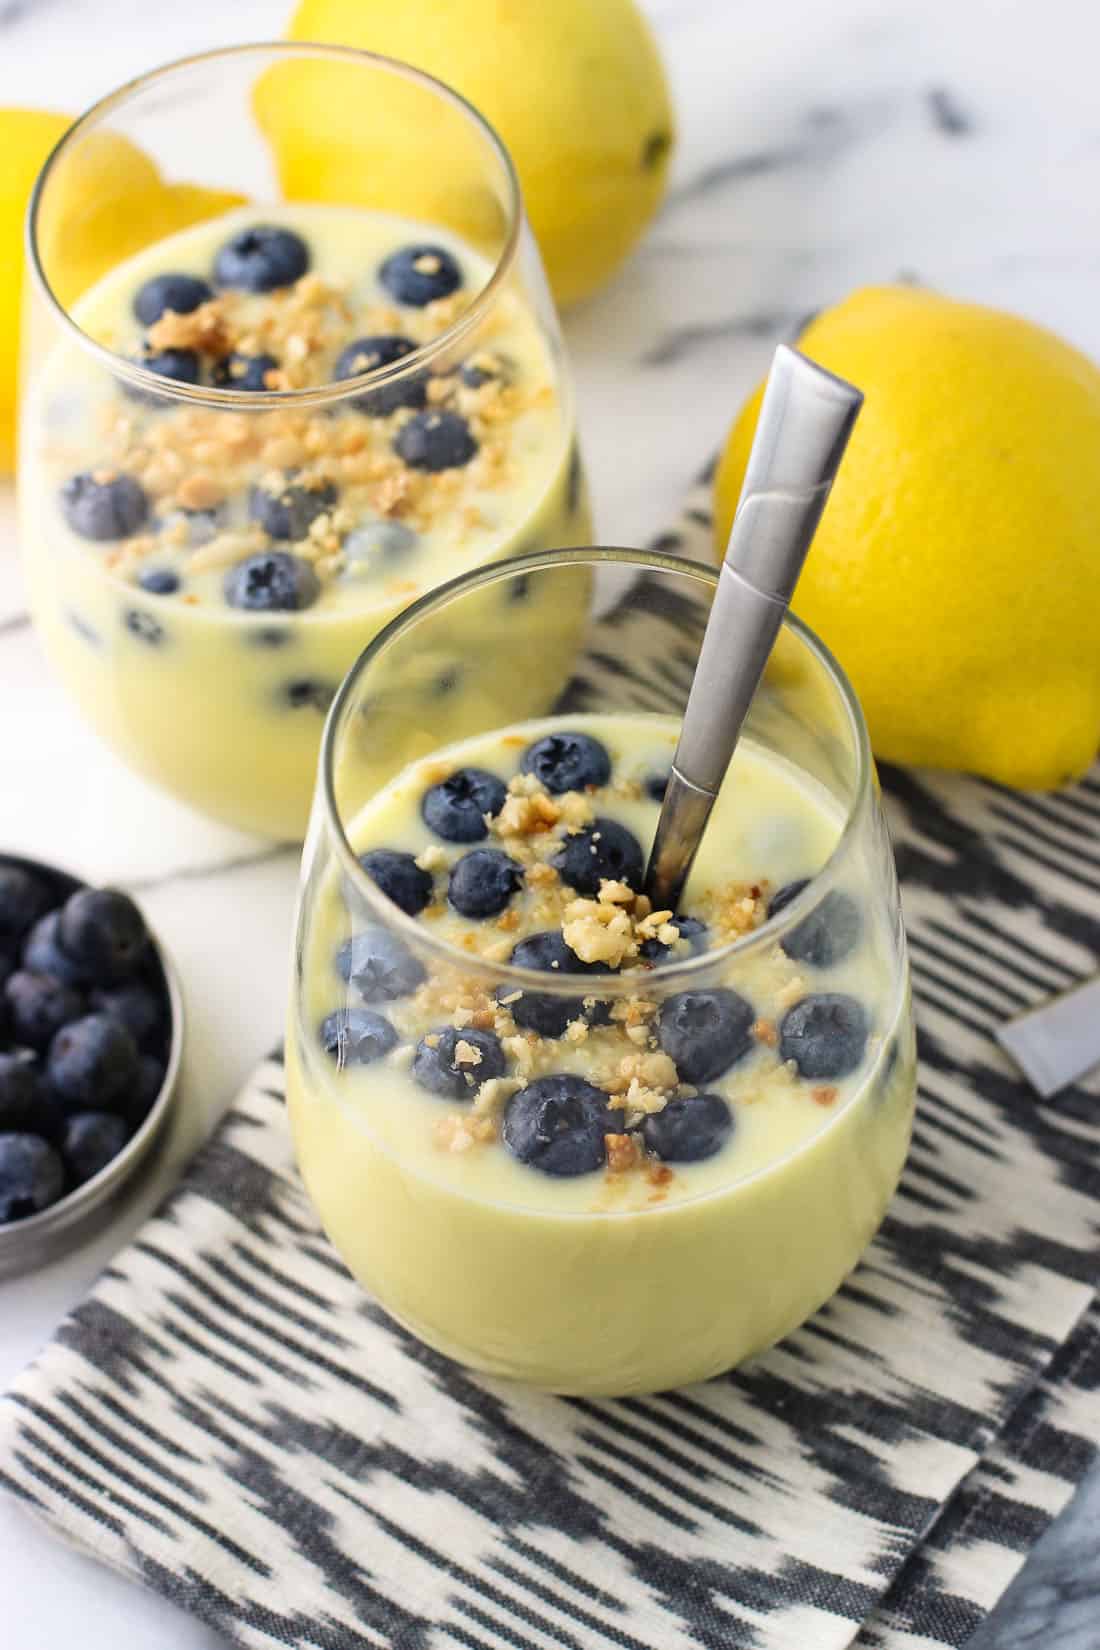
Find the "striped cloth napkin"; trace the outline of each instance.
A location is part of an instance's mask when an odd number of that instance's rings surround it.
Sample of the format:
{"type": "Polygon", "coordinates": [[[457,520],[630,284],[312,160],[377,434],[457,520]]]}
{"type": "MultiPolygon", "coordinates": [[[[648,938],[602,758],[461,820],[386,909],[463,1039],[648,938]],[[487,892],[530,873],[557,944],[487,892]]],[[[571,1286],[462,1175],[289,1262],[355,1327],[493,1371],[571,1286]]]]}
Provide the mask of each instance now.
{"type": "MultiPolygon", "coordinates": [[[[1092,970],[1100,942],[1100,772],[1059,796],[1024,797],[975,780],[887,770],[882,775],[902,875],[921,1031],[921,1092],[911,1160],[881,1232],[840,1294],[794,1336],[731,1375],[691,1389],[622,1402],[560,1399],[469,1374],[416,1342],[355,1285],[324,1239],[294,1170],[277,1059],[262,1066],[177,1190],[0,1404],[0,1485],[62,1537],[167,1596],[249,1650],[700,1650],[927,1650],[964,1644],[1087,1469],[1100,1436],[1100,1316],[1093,1291],[1100,1254],[1100,1107],[1083,1085],[1041,1105],[1016,1078],[991,1035],[1002,1018],[1092,970]]],[[[708,537],[707,490],[701,486],[661,548],[702,557],[708,537]]],[[[600,670],[597,636],[585,674],[600,670]]]]}

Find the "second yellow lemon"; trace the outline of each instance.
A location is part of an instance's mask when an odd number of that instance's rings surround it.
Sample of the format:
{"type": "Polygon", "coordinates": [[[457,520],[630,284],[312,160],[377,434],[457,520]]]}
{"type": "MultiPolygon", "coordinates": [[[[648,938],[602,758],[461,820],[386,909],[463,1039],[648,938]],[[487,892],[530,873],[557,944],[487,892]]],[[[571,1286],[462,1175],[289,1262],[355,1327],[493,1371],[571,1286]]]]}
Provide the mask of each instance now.
{"type": "MultiPolygon", "coordinates": [[[[1100,369],[1056,336],[1020,318],[913,288],[863,288],[813,321],[798,343],[808,356],[863,388],[866,402],[795,596],[795,607],[836,653],[862,699],[876,755],[895,762],[972,770],[1010,785],[1047,789],[1082,774],[1100,745],[1100,369]]],[[[724,550],[763,393],[758,388],[732,428],[716,484],[717,542],[724,550]]]]}
{"type": "MultiPolygon", "coordinates": [[[[653,36],[633,0],[325,0],[301,0],[288,28],[291,38],[357,46],[411,63],[456,88],[494,125],[511,152],[555,295],[565,305],[589,294],[615,270],[642,232],[662,198],[673,139],[673,119],[664,72],[653,36]]],[[[257,102],[261,120],[276,149],[283,186],[300,194],[312,182],[312,198],[325,198],[324,155],[317,150],[327,121],[336,122],[345,146],[360,121],[373,127],[384,113],[318,99],[301,120],[295,93],[309,88],[310,76],[274,77],[257,102]]],[[[431,187],[447,193],[453,135],[437,143],[426,129],[421,162],[411,164],[407,120],[398,147],[370,144],[370,189],[380,188],[379,169],[400,167],[407,213],[432,217],[431,187]]],[[[356,188],[354,173],[345,165],[337,183],[341,199],[356,188]]],[[[341,83],[338,75],[329,78],[338,95],[341,83]]]]}

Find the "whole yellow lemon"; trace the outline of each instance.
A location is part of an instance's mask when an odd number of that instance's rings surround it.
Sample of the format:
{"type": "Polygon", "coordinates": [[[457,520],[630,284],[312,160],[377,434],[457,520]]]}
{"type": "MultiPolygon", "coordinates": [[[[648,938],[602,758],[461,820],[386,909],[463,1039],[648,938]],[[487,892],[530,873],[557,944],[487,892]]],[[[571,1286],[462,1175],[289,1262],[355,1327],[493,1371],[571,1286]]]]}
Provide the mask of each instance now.
{"type": "MultiPolygon", "coordinates": [[[[1100,369],[1057,336],[1020,318],[915,288],[863,288],[813,320],[798,343],[803,353],[864,389],[865,403],[795,596],[794,607],[836,653],[861,697],[876,754],[887,761],[973,771],[1008,785],[1049,789],[1081,776],[1100,744],[1100,369]]],[[[716,543],[723,551],[738,498],[764,386],[760,386],[733,424],[716,480],[716,543]]]]}
{"type": "MultiPolygon", "coordinates": [[[[555,297],[565,305],[590,294],[613,273],[639,237],[662,199],[674,133],[668,89],[655,40],[632,0],[310,0],[302,0],[287,30],[292,39],[354,45],[411,63],[457,89],[492,123],[512,154],[555,297]]],[[[284,190],[298,198],[385,201],[387,172],[394,177],[390,200],[404,199],[409,215],[436,219],[473,234],[484,228],[484,209],[466,186],[469,156],[455,128],[433,126],[427,107],[414,108],[398,86],[378,87],[367,110],[348,79],[304,64],[281,65],[258,90],[257,113],[274,147],[284,190]],[[357,126],[364,130],[361,165],[346,164],[357,126]],[[389,111],[401,142],[387,145],[383,127],[389,111]],[[456,221],[455,201],[464,194],[471,222],[456,221]],[[421,125],[421,153],[416,153],[416,123],[421,125]]]]}
{"type": "Polygon", "coordinates": [[[70,123],[68,117],[44,111],[0,107],[0,152],[4,156],[0,169],[0,474],[11,472],[14,462],[21,303],[23,283],[23,227],[28,201],[36,176],[49,152],[70,123]]]}
{"type": "MultiPolygon", "coordinates": [[[[39,252],[48,280],[62,303],[69,304],[95,280],[127,256],[156,239],[241,203],[242,197],[185,184],[164,182],[152,160],[122,135],[106,130],[91,133],[61,157],[38,224],[39,252]]],[[[1,108],[0,117],[0,257],[0,474],[10,472],[14,464],[21,309],[24,268],[24,221],[34,181],[51,149],[71,124],[69,116],[31,109],[1,108]]]]}

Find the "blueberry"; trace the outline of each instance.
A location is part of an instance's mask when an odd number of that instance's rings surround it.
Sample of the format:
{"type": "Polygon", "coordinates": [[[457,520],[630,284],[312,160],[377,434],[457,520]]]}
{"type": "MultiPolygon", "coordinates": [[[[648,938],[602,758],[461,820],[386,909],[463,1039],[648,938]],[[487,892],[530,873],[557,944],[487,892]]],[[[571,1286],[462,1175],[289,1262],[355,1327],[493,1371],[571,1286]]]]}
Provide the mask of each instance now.
{"type": "Polygon", "coordinates": [[[855,1070],[863,1058],[870,1027],[867,1012],[857,998],[841,993],[825,993],[805,997],[791,1007],[780,1022],[780,1059],[794,1061],[801,1076],[813,1080],[829,1080],[842,1077],[855,1070]]]}
{"type": "MultiPolygon", "coordinates": [[[[140,364],[153,373],[167,379],[193,385],[199,383],[200,371],[199,355],[193,350],[172,348],[159,351],[144,350],[140,358],[140,364]]],[[[145,392],[138,391],[139,396],[145,392]]]]}
{"type": "Polygon", "coordinates": [[[419,540],[415,531],[399,521],[378,520],[362,524],[351,531],[344,540],[341,548],[353,571],[363,571],[370,564],[380,559],[399,558],[415,547],[419,540]]]}
{"type": "Polygon", "coordinates": [[[267,392],[272,388],[267,381],[267,374],[279,370],[280,363],[275,357],[267,353],[249,355],[233,352],[215,363],[212,374],[214,386],[248,392],[267,392]]]}
{"type": "Polygon", "coordinates": [[[566,836],[561,848],[552,863],[566,883],[581,894],[595,896],[602,880],[619,880],[636,890],[641,888],[643,873],[643,858],[639,842],[626,827],[609,818],[597,816],[592,824],[566,836]]]}
{"type": "MultiPolygon", "coordinates": [[[[525,992],[506,1004],[517,1025],[548,1038],[561,1037],[570,1021],[587,1018],[591,1023],[606,1018],[606,1005],[595,1003],[586,1010],[584,1000],[531,992],[525,992]]],[[[559,931],[546,931],[526,936],[513,950],[510,961],[517,966],[551,973],[605,976],[612,972],[605,962],[585,963],[571,950],[559,931]]],[[[503,987],[498,995],[512,997],[512,987],[503,987]]]]}
{"type": "MultiPolygon", "coordinates": [[[[706,949],[708,934],[707,925],[698,919],[677,914],[671,919],[679,931],[679,939],[689,942],[691,954],[697,954],[706,949]]],[[[670,959],[677,960],[686,954],[665,944],[655,936],[644,941],[639,948],[641,956],[648,961],[658,964],[670,959]]]]}
{"type": "Polygon", "coordinates": [[[459,414],[448,411],[431,411],[414,414],[401,428],[394,439],[393,446],[399,457],[410,467],[434,473],[465,466],[477,453],[478,445],[465,419],[459,414]]]}
{"type": "Polygon", "coordinates": [[[213,297],[212,288],[203,280],[191,275],[180,273],[166,273],[152,278],[143,284],[134,298],[133,311],[139,321],[146,327],[152,327],[169,309],[178,315],[189,314],[213,297]]]}
{"type": "Polygon", "coordinates": [[[433,301],[447,296],[461,286],[463,281],[461,269],[452,254],[440,246],[423,243],[406,246],[389,255],[380,266],[378,274],[382,285],[398,303],[415,307],[422,307],[433,301]]]}
{"type": "Polygon", "coordinates": [[[127,1028],[106,1014],[94,1013],[63,1027],[51,1042],[46,1073],[51,1087],[69,1107],[111,1109],[131,1091],[138,1076],[138,1055],[136,1045],[127,1028]]]}
{"type": "Polygon", "coordinates": [[[326,1018],[320,1029],[321,1043],[326,1053],[335,1060],[339,1067],[368,1064],[385,1056],[398,1043],[397,1033],[383,1016],[367,1008],[352,1007],[337,1010],[326,1018]]]}
{"type": "Polygon", "coordinates": [[[430,788],[422,798],[421,811],[424,821],[435,834],[448,842],[467,843],[482,840],[489,832],[484,816],[497,814],[505,802],[507,792],[504,783],[495,775],[483,769],[469,767],[457,769],[444,780],[430,788]]]}
{"type": "Polygon", "coordinates": [[[262,627],[251,627],[247,637],[248,644],[268,649],[280,648],[287,645],[292,640],[293,631],[288,627],[264,626],[262,627]]]}
{"type": "Polygon", "coordinates": [[[336,956],[336,966],[341,977],[357,990],[365,1002],[389,1001],[405,996],[416,990],[426,977],[425,970],[398,937],[383,927],[370,927],[357,933],[340,948],[336,956]]]}
{"type": "Polygon", "coordinates": [[[508,382],[511,376],[510,364],[501,357],[487,351],[481,351],[460,366],[458,376],[466,387],[477,390],[489,382],[508,382]]]}
{"type": "Polygon", "coordinates": [[[37,1086],[34,1062],[29,1056],[13,1053],[0,1053],[0,1131],[20,1130],[29,1124],[36,1096],[37,1086]]]}
{"type": "Polygon", "coordinates": [[[412,1076],[421,1087],[440,1097],[453,1100],[470,1099],[482,1082],[504,1075],[506,1061],[499,1040],[491,1031],[471,1029],[459,1030],[449,1027],[433,1035],[432,1040],[423,1037],[417,1046],[412,1067],[412,1076]],[[477,1051],[480,1058],[473,1062],[457,1060],[457,1053],[460,1042],[477,1051]]]}
{"type": "Polygon", "coordinates": [[[113,541],[129,537],[143,525],[149,513],[149,501],[141,485],[131,475],[111,474],[99,478],[88,471],[73,476],[62,488],[60,498],[62,512],[71,529],[84,538],[95,541],[113,541]]]}
{"type": "Polygon", "coordinates": [[[272,538],[288,541],[301,540],[306,536],[312,523],[336,502],[339,492],[333,483],[326,481],[311,487],[287,481],[275,494],[262,486],[252,487],[249,502],[250,514],[272,538]]]}
{"type": "Polygon", "coordinates": [[[459,665],[455,664],[443,670],[432,683],[431,692],[433,696],[439,698],[446,697],[455,691],[462,679],[463,672],[459,665]]]}
{"type": "Polygon", "coordinates": [[[137,1079],[130,1093],[119,1109],[132,1130],[136,1130],[145,1119],[159,1095],[164,1081],[166,1068],[161,1060],[150,1054],[142,1054],[139,1059],[137,1079]]]}
{"type": "Polygon", "coordinates": [[[0,864],[0,950],[7,944],[17,945],[53,902],[49,887],[31,872],[19,866],[0,864]]]}
{"type": "Polygon", "coordinates": [[[59,1149],[71,1110],[66,1102],[53,1090],[43,1069],[39,1067],[35,1072],[35,1093],[29,1121],[23,1126],[33,1133],[40,1136],[59,1149]]]}
{"type": "Polygon", "coordinates": [[[127,631],[146,645],[159,646],[165,638],[165,628],[150,614],[139,609],[129,609],[125,612],[123,622],[127,631]]]}
{"type": "Polygon", "coordinates": [[[417,916],[431,900],[433,888],[431,875],[416,864],[415,857],[409,853],[387,849],[374,849],[361,856],[359,864],[380,890],[409,916],[417,916]]]}
{"type": "Polygon", "coordinates": [[[322,714],[326,713],[335,695],[336,687],[333,683],[307,678],[300,678],[281,684],[279,691],[279,700],[291,709],[312,709],[322,714]]]}
{"type": "Polygon", "coordinates": [[[120,1153],[130,1134],[126,1120],[114,1113],[90,1110],[73,1114],[68,1120],[62,1138],[62,1154],[74,1185],[82,1185],[99,1173],[120,1153]]]}
{"type": "MultiPolygon", "coordinates": [[[[793,960],[817,967],[828,967],[843,960],[856,947],[862,927],[859,908],[851,896],[839,890],[833,890],[826,894],[817,907],[779,942],[783,951],[793,960]]],[[[796,898],[808,884],[809,879],[800,879],[785,885],[773,897],[768,906],[769,918],[781,911],[796,898]]]]}
{"type": "Polygon", "coordinates": [[[547,1174],[560,1177],[589,1173],[602,1167],[606,1160],[605,1135],[622,1131],[622,1114],[609,1109],[607,1094],[578,1076],[562,1074],[539,1078],[511,1097],[505,1109],[502,1128],[503,1144],[517,1159],[547,1174]]]}
{"type": "Polygon", "coordinates": [[[521,771],[533,774],[548,791],[555,795],[591,787],[598,788],[607,785],[611,774],[611,762],[607,749],[598,741],[585,733],[566,732],[547,735],[534,742],[523,753],[520,763],[521,771]]]}
{"type": "Polygon", "coordinates": [[[60,911],[52,911],[40,919],[31,930],[23,949],[22,959],[24,967],[32,972],[51,975],[69,985],[87,984],[88,975],[76,960],[68,956],[60,940],[60,911]]]}
{"type": "Polygon", "coordinates": [[[461,915],[478,920],[497,915],[505,909],[513,895],[521,886],[524,876],[523,867],[499,849],[477,848],[462,856],[451,869],[448,891],[449,902],[461,915]]]}
{"type": "MultiPolygon", "coordinates": [[[[362,337],[349,343],[338,357],[334,367],[334,379],[343,380],[395,364],[414,352],[418,347],[414,340],[401,335],[383,334],[362,337]]],[[[403,407],[418,409],[425,407],[427,391],[427,373],[419,372],[367,391],[354,399],[352,405],[368,416],[384,417],[403,407]]]]}
{"type": "Polygon", "coordinates": [[[230,606],[250,611],[297,611],[311,606],[320,594],[320,583],[312,566],[305,560],[285,551],[265,551],[254,554],[230,569],[225,578],[223,588],[226,600],[230,606]]]}
{"type": "Polygon", "coordinates": [[[124,1025],[140,1048],[148,1050],[161,1047],[167,1027],[167,1013],[163,995],[141,980],[134,980],[120,986],[93,990],[91,994],[91,1006],[98,1012],[105,1013],[124,1025]]]}
{"type": "Polygon", "coordinates": [[[43,1052],[47,1049],[54,1035],[65,1025],[81,1017],[85,1010],[84,997],[75,988],[51,975],[21,970],[10,976],[5,987],[5,994],[13,1037],[18,1044],[43,1052]]]}
{"type": "Polygon", "coordinates": [[[647,776],[643,782],[643,788],[647,797],[658,803],[663,803],[671,775],[667,771],[662,773],[653,773],[647,776]]]}
{"type": "Polygon", "coordinates": [[[138,583],[141,589],[147,593],[157,595],[168,595],[176,593],[180,587],[181,581],[179,576],[173,569],[161,567],[148,567],[139,574],[138,583]]]}
{"type": "Polygon", "coordinates": [[[671,1099],[661,1111],[647,1116],[642,1127],[643,1140],[648,1149],[665,1162],[695,1162],[714,1156],[725,1143],[733,1130],[733,1117],[727,1101],[720,1094],[700,1092],[692,1096],[671,1099]]]}
{"type": "Polygon", "coordinates": [[[148,932],[140,910],[127,894],[109,889],[83,889],[72,895],[62,909],[59,927],[59,940],[66,954],[101,985],[120,983],[130,976],[146,954],[148,932]]]}
{"type": "Polygon", "coordinates": [[[60,1156],[43,1138],[29,1133],[0,1134],[0,1225],[26,1218],[40,1212],[58,1201],[65,1189],[65,1172],[60,1156]]]}
{"type": "Polygon", "coordinates": [[[240,231],[222,246],[216,255],[213,268],[214,280],[219,286],[237,288],[256,293],[272,291],[296,282],[309,269],[310,259],[306,243],[295,232],[277,226],[255,225],[240,231]]]}
{"type": "Polygon", "coordinates": [[[662,1049],[675,1063],[681,1082],[701,1084],[719,1077],[743,1058],[753,1046],[752,1027],[756,1018],[754,1008],[742,997],[730,989],[716,988],[708,991],[689,991],[672,996],[662,1005],[658,1019],[658,1036],[662,1049]]]}

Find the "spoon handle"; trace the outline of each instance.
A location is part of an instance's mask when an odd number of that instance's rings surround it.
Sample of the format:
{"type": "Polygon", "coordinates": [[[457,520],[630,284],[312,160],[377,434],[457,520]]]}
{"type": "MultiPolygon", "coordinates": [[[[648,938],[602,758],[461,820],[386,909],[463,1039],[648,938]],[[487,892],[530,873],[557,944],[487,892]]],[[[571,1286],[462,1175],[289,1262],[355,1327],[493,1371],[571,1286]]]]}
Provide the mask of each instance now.
{"type": "Polygon", "coordinates": [[[777,349],[767,383],[746,474],[688,700],[644,886],[657,908],[675,910],[752,700],[789,603],[864,397],[860,391],[784,345],[777,349]]]}

